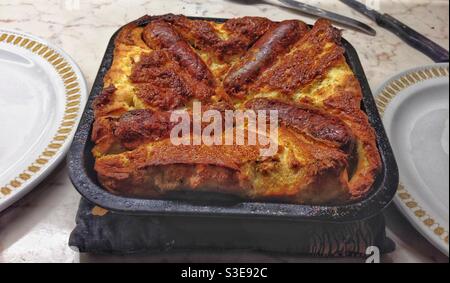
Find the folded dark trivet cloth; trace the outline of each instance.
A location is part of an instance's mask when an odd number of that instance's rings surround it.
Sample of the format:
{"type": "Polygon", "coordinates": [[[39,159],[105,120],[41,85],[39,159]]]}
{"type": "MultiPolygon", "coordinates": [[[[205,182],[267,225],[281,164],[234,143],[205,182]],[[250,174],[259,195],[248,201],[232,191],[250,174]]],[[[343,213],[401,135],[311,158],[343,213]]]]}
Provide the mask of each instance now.
{"type": "Polygon", "coordinates": [[[294,221],[262,219],[240,219],[197,217],[174,217],[126,215],[104,211],[82,198],[76,220],[76,227],[70,236],[69,245],[83,253],[108,253],[119,254],[146,253],[154,251],[181,250],[224,250],[243,249],[250,250],[325,257],[344,256],[365,256],[366,250],[369,246],[377,246],[383,254],[394,250],[394,243],[385,236],[385,224],[383,214],[367,220],[349,223],[299,222],[294,221]]]}

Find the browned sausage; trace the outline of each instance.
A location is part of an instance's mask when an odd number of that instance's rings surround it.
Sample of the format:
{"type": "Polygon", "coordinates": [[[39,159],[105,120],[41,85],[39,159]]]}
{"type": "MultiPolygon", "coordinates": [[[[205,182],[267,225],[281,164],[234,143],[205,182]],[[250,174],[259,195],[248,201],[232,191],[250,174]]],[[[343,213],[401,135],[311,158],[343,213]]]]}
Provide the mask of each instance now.
{"type": "Polygon", "coordinates": [[[264,34],[245,55],[241,62],[234,65],[228,73],[224,81],[224,85],[226,90],[229,94],[236,95],[240,94],[245,88],[245,86],[256,78],[266,68],[272,65],[278,56],[288,51],[290,47],[302,37],[308,31],[308,27],[302,22],[294,20],[287,21],[283,21],[264,34]]]}
{"type": "Polygon", "coordinates": [[[144,30],[143,35],[144,42],[153,49],[167,49],[174,57],[181,67],[185,68],[192,77],[199,81],[205,82],[209,85],[213,85],[213,77],[207,66],[202,60],[192,49],[186,41],[174,30],[170,24],[162,20],[156,20],[148,24],[144,30]]]}
{"type": "Polygon", "coordinates": [[[286,126],[308,135],[316,139],[331,143],[347,152],[351,152],[354,144],[354,137],[350,129],[338,118],[316,109],[308,108],[310,107],[289,104],[281,101],[263,98],[259,98],[248,101],[244,106],[255,111],[262,110],[277,110],[280,123],[286,126]]]}
{"type": "Polygon", "coordinates": [[[175,124],[170,121],[170,112],[156,112],[146,109],[142,109],[140,110],[135,110],[128,112],[120,117],[115,125],[114,134],[127,149],[134,149],[146,142],[156,141],[161,139],[168,138],[171,130],[175,124]]]}

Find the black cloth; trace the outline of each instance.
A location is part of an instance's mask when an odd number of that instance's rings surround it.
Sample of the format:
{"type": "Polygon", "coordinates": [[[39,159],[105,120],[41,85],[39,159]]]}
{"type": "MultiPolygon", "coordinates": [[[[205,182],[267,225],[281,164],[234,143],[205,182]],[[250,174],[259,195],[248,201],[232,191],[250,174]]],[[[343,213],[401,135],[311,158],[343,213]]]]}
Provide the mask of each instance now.
{"type": "Polygon", "coordinates": [[[367,220],[348,223],[334,223],[261,219],[240,219],[201,217],[186,217],[127,215],[109,212],[103,216],[96,216],[91,213],[95,206],[82,198],[76,220],[76,227],[70,236],[69,245],[83,253],[106,254],[122,254],[149,253],[153,251],[184,250],[249,250],[313,256],[331,257],[346,256],[364,256],[368,246],[378,246],[383,254],[393,251],[395,247],[392,241],[386,237],[384,216],[380,214],[367,220]]]}

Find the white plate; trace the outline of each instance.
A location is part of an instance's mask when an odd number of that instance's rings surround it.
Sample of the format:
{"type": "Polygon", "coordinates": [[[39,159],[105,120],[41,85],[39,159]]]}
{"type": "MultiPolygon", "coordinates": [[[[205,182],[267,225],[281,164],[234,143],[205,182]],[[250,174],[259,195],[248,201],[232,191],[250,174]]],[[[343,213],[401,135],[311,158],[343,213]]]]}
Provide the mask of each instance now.
{"type": "Polygon", "coordinates": [[[449,64],[436,64],[406,71],[390,79],[377,92],[377,105],[381,114],[398,163],[400,174],[400,187],[394,201],[400,210],[423,236],[448,256],[449,252],[449,144],[449,64]]]}
{"type": "Polygon", "coordinates": [[[0,212],[23,196],[41,181],[64,157],[69,147],[82,112],[87,96],[86,84],[81,72],[69,56],[56,47],[39,38],[19,32],[0,29],[0,212]]]}

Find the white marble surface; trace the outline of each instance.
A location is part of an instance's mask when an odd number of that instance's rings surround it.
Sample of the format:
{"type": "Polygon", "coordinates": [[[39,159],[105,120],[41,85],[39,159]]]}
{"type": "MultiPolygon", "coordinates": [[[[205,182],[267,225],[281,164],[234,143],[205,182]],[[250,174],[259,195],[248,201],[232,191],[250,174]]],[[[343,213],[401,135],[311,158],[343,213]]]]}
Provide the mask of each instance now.
{"type": "MultiPolygon", "coordinates": [[[[276,20],[291,18],[298,18],[313,24],[314,19],[288,9],[280,8],[271,0],[264,4],[247,5],[242,3],[250,1],[220,0],[99,0],[95,1],[83,0],[54,0],[50,1],[38,0],[0,0],[0,27],[21,30],[47,39],[65,50],[79,65],[91,87],[110,36],[122,25],[145,14],[181,13],[192,16],[227,17],[236,17],[246,15],[264,16],[276,20]]],[[[0,262],[75,262],[116,261],[228,261],[237,262],[254,261],[273,262],[301,262],[318,260],[260,253],[236,252],[217,254],[193,253],[185,254],[160,254],[135,257],[121,257],[81,255],[73,251],[67,246],[68,236],[73,228],[79,197],[69,180],[65,162],[59,168],[28,196],[6,211],[0,214],[0,262]]],[[[375,89],[387,78],[402,70],[431,63],[430,59],[406,45],[395,36],[339,2],[322,0],[306,2],[356,18],[370,24],[379,33],[375,38],[349,30],[344,30],[344,37],[352,43],[359,54],[371,87],[375,89]]],[[[449,45],[449,2],[445,0],[372,0],[367,2],[376,3],[381,11],[388,12],[399,19],[448,49],[449,45]]],[[[397,243],[397,251],[382,258],[383,262],[449,262],[447,258],[425,241],[399,213],[392,205],[386,212],[388,231],[388,235],[397,243]]]]}

